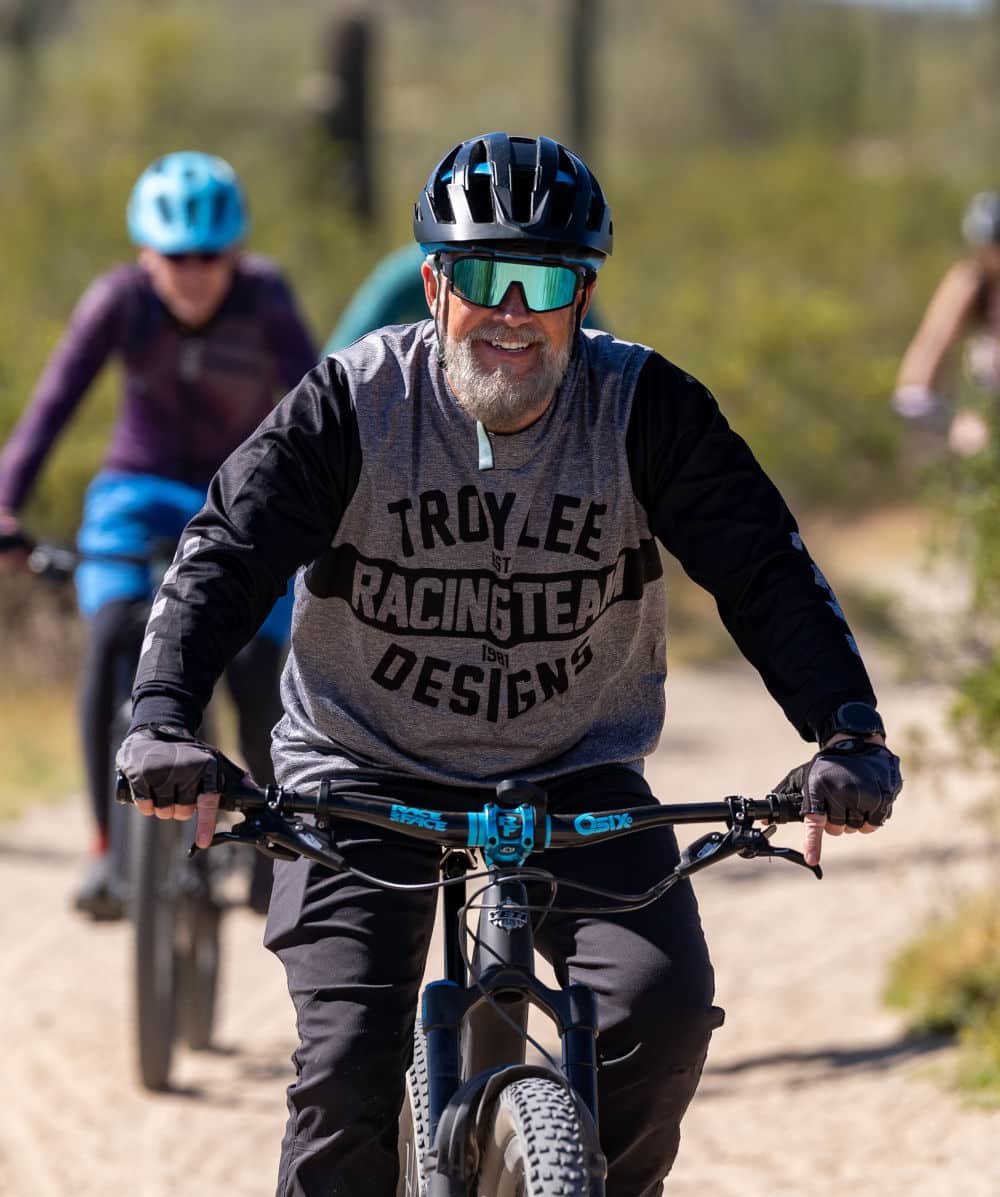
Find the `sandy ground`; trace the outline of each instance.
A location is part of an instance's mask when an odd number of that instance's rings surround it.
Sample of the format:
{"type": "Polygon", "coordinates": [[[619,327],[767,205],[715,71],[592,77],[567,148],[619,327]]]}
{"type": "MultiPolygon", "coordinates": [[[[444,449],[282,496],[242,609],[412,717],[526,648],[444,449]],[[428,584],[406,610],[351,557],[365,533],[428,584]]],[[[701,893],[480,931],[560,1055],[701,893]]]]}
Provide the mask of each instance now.
{"type": "MultiPolygon", "coordinates": [[[[907,786],[891,825],[876,836],[827,840],[823,883],[788,865],[734,860],[701,878],[698,888],[728,1023],[716,1036],[702,1087],[686,1122],[680,1158],[667,1190],[671,1197],[768,1197],[801,1193],[863,1197],[1000,1197],[1000,1114],[967,1107],[942,1082],[950,1052],[908,1044],[898,1018],[879,1004],[887,960],[925,912],[941,907],[996,868],[996,846],[972,816],[991,779],[955,770],[941,729],[946,696],[939,688],[893,684],[886,674],[880,687],[886,721],[896,732],[919,728],[937,767],[907,769],[907,786]]],[[[78,803],[29,811],[23,821],[0,829],[0,978],[3,1048],[0,1052],[0,1193],[5,1197],[103,1197],[118,1190],[137,1197],[196,1197],[215,1192],[251,1197],[271,1194],[294,1038],[291,1011],[278,964],[260,948],[261,921],[239,909],[227,920],[225,981],[217,1050],[180,1056],[176,1092],[151,1097],[136,1086],[131,1055],[127,928],[83,925],[68,910],[84,830],[78,803]]],[[[803,757],[803,748],[748,668],[731,664],[718,670],[679,671],[670,679],[670,729],[651,767],[655,786],[668,800],[716,798],[730,792],[760,793],[803,757]]],[[[798,828],[779,833],[784,842],[797,842],[798,828]]]]}

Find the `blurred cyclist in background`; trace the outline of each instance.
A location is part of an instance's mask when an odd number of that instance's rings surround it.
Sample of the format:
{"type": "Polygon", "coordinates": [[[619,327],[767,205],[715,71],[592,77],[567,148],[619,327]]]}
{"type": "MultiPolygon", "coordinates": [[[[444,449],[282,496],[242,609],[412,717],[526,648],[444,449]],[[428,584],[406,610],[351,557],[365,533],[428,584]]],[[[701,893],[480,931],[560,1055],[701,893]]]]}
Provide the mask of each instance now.
{"type": "MultiPolygon", "coordinates": [[[[126,653],[138,660],[142,630],[129,615],[136,601],[148,598],[153,585],[145,560],[158,542],[174,541],[205,499],[207,486],[220,464],[316,362],[315,348],[284,277],[270,261],[241,249],[248,227],[247,207],[239,179],[228,162],[201,152],[174,152],[157,160],[138,178],[127,207],[128,232],[139,249],[138,261],[102,275],[86,290],[0,458],[0,532],[11,560],[21,537],[19,513],[52,446],[102,366],[114,355],[122,361],[124,394],[101,470],[88,488],[78,543],[83,558],[76,575],[79,604],[89,623],[89,640],[81,678],[79,714],[87,781],[96,827],[94,856],[74,904],[94,917],[117,917],[121,903],[109,886],[108,833],[111,735],[116,689],[114,666],[126,653]],[[99,559],[102,554],[137,558],[136,562],[99,559]]],[[[252,775],[260,782],[271,782],[270,731],[279,714],[278,680],[290,618],[291,595],[277,603],[255,636],[229,666],[226,677],[239,714],[240,749],[252,775]]],[[[267,902],[258,891],[255,906],[267,902]]]]}
{"type": "Polygon", "coordinates": [[[962,232],[971,252],[953,265],[940,282],[901,364],[892,401],[893,410],[906,419],[947,432],[948,447],[959,456],[970,456],[986,448],[990,437],[989,423],[982,413],[966,408],[954,413],[947,395],[951,388],[942,382],[954,348],[964,342],[966,373],[975,384],[994,397],[1000,397],[1000,193],[989,191],[974,196],[963,217],[962,232]]]}

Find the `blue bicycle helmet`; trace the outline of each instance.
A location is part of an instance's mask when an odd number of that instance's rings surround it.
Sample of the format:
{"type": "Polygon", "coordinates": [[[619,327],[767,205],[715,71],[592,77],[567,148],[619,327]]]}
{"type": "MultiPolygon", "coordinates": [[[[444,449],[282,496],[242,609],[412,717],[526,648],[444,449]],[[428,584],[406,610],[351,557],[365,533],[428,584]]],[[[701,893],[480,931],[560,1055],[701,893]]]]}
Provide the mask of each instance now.
{"type": "Polygon", "coordinates": [[[578,156],[550,138],[513,137],[503,133],[490,133],[464,141],[452,149],[433,170],[414,207],[413,231],[416,240],[426,249],[457,249],[470,244],[566,258],[598,269],[612,252],[613,234],[610,209],[596,177],[578,156]]]}
{"type": "Polygon", "coordinates": [[[127,221],[130,238],[136,245],[148,247],[161,253],[214,252],[226,249],[244,238],[248,228],[247,208],[239,179],[230,165],[221,158],[195,151],[169,153],[153,162],[140,176],[132,192],[127,209],[127,221]]]}

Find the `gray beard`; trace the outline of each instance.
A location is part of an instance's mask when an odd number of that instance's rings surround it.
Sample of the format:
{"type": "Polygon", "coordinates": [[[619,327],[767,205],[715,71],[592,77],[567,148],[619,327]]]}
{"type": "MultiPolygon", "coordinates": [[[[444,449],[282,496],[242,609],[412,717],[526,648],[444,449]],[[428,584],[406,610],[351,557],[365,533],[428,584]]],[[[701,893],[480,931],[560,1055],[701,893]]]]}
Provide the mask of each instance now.
{"type": "MultiPolygon", "coordinates": [[[[459,406],[472,418],[480,422],[492,431],[501,433],[516,430],[527,417],[545,407],[560,385],[569,363],[570,344],[561,351],[553,351],[550,345],[539,338],[526,337],[524,343],[538,343],[541,347],[539,366],[529,377],[519,378],[501,365],[492,372],[483,371],[474,357],[473,341],[490,339],[497,332],[480,329],[461,340],[444,336],[445,370],[459,406]]],[[[510,338],[510,330],[503,329],[504,337],[510,338]]]]}

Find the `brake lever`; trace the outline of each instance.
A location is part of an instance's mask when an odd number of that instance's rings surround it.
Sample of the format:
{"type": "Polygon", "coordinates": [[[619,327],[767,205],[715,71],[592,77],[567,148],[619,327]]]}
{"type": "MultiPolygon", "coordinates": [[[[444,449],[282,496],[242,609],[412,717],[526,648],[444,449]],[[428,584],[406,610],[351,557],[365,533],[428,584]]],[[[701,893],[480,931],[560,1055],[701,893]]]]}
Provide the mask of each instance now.
{"type": "Polygon", "coordinates": [[[739,848],[734,838],[733,829],[724,833],[717,831],[710,832],[700,837],[681,850],[674,872],[678,877],[686,877],[726,857],[736,854],[739,848]]]}
{"type": "MultiPolygon", "coordinates": [[[[304,857],[335,871],[344,871],[347,866],[342,855],[324,844],[319,836],[299,818],[287,819],[267,809],[247,816],[230,830],[215,833],[209,847],[228,842],[254,846],[259,851],[278,860],[291,861],[304,857]]],[[[200,850],[195,844],[189,848],[189,856],[200,850]]]]}
{"type": "Polygon", "coordinates": [[[297,848],[283,842],[280,833],[250,830],[243,830],[248,821],[244,820],[233,831],[216,832],[207,848],[203,849],[193,844],[188,848],[188,855],[193,857],[197,853],[225,843],[233,843],[252,846],[265,855],[279,860],[292,861],[299,859],[301,854],[297,848]]]}
{"type": "Polygon", "coordinates": [[[801,866],[812,872],[817,879],[822,879],[822,868],[818,865],[809,865],[801,852],[790,848],[772,846],[769,841],[778,828],[775,824],[770,824],[762,829],[738,823],[725,833],[714,831],[700,837],[681,851],[678,864],[673,872],[679,877],[686,877],[729,856],[738,855],[746,859],[758,857],[771,857],[801,866]]]}
{"type": "Polygon", "coordinates": [[[742,858],[770,857],[787,861],[805,868],[813,873],[816,878],[821,880],[823,876],[821,865],[810,865],[800,851],[788,847],[771,845],[769,840],[776,830],[776,826],[772,824],[762,829],[755,828],[741,829],[737,838],[740,842],[737,851],[742,858]]]}

